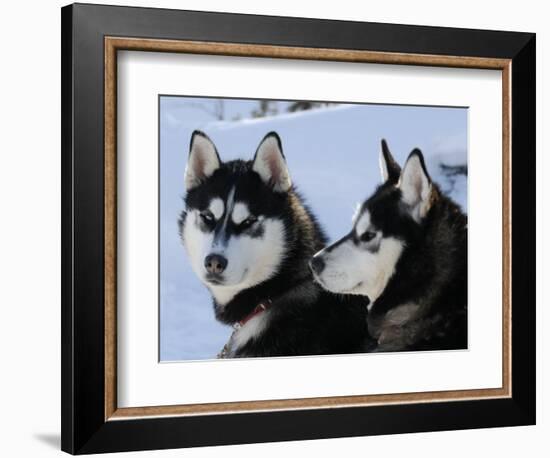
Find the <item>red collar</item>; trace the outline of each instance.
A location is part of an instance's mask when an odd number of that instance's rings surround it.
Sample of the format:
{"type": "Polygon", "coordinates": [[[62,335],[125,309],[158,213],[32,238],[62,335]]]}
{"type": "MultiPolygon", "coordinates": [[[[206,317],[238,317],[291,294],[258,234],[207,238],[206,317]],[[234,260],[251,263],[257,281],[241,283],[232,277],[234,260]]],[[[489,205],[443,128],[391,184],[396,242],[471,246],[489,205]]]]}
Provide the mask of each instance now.
{"type": "Polygon", "coordinates": [[[250,313],[241,320],[238,323],[240,327],[244,326],[246,323],[256,316],[260,314],[271,307],[272,303],[273,302],[269,299],[259,303],[250,313]]]}

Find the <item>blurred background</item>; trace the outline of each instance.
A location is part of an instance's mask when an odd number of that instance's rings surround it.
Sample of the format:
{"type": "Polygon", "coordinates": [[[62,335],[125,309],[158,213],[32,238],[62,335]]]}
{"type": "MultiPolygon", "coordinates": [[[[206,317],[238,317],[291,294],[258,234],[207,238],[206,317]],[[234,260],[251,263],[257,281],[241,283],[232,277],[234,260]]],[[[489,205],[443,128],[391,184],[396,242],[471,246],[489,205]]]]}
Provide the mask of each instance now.
{"type": "Polygon", "coordinates": [[[239,158],[251,160],[261,139],[270,131],[275,131],[280,135],[293,182],[318,218],[331,240],[339,238],[351,229],[351,218],[357,203],[368,197],[380,182],[378,159],[381,137],[386,139],[396,160],[402,165],[412,149],[418,146],[424,154],[430,175],[443,191],[467,210],[467,138],[468,108],[339,103],[308,101],[287,101],[171,96],[159,96],[160,128],[160,222],[160,358],[163,362],[215,358],[233,330],[215,320],[210,295],[192,271],[178,234],[177,220],[184,207],[183,199],[185,192],[183,179],[191,134],[196,128],[204,131],[215,143],[223,161],[239,158]]]}

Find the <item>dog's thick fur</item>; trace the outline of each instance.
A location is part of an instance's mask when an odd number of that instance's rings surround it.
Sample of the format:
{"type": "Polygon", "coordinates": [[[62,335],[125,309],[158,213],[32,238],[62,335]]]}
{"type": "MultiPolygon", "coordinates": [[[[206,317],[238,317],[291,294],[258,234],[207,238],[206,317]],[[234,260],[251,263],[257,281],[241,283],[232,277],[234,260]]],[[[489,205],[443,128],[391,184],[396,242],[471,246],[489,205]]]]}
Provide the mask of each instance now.
{"type": "Polygon", "coordinates": [[[366,304],[370,298],[368,321],[370,334],[377,340],[376,351],[462,349],[467,347],[467,218],[456,203],[442,194],[438,186],[432,182],[427,172],[422,153],[418,150],[412,151],[402,171],[383,140],[381,160],[383,182],[370,198],[361,205],[354,220],[354,226],[350,234],[318,253],[311,264],[318,282],[331,291],[365,296],[366,304]]]}
{"type": "Polygon", "coordinates": [[[308,266],[310,258],[326,244],[326,238],[317,221],[291,183],[279,137],[274,133],[268,134],[261,143],[252,161],[234,160],[223,164],[215,147],[205,134],[197,131],[192,136],[186,176],[187,194],[185,198],[186,209],[180,217],[180,232],[195,272],[212,293],[216,319],[224,323],[234,325],[246,320],[234,333],[227,345],[224,357],[258,357],[350,353],[363,351],[368,341],[365,302],[356,296],[336,295],[325,290],[314,282],[308,266]],[[228,263],[221,274],[206,272],[202,258],[213,253],[220,254],[228,263]],[[268,302],[271,306],[266,310],[251,317],[252,313],[259,304],[268,302]],[[244,264],[231,271],[232,265],[244,264]],[[196,245],[204,247],[201,252],[196,245]]]}

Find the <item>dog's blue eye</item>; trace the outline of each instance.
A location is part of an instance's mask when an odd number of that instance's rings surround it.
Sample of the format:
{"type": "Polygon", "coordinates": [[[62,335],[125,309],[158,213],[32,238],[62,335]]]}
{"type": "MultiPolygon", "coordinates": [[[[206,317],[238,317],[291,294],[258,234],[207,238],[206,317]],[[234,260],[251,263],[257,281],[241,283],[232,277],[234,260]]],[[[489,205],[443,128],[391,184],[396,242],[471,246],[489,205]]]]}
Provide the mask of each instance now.
{"type": "Polygon", "coordinates": [[[360,239],[362,242],[366,242],[370,241],[376,237],[376,233],[371,231],[367,231],[361,235],[360,239]]]}
{"type": "Polygon", "coordinates": [[[257,220],[257,218],[253,216],[246,218],[245,220],[240,223],[239,227],[243,229],[245,229],[252,226],[257,220]]]}

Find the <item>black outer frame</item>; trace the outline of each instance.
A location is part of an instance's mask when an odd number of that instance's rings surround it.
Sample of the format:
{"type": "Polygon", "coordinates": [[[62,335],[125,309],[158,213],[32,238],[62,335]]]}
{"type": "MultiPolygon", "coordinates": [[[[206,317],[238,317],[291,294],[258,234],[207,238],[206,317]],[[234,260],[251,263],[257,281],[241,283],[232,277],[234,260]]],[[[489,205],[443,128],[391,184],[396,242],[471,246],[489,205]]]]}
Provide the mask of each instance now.
{"type": "Polygon", "coordinates": [[[62,7],[62,372],[62,450],[74,454],[356,436],[535,424],[536,419],[535,396],[536,357],[535,332],[535,34],[523,33],[279,17],[79,4],[62,7]],[[512,394],[510,399],[479,400],[286,411],[104,421],[104,225],[104,36],[114,36],[242,43],[512,59],[512,229],[512,394]]]}

